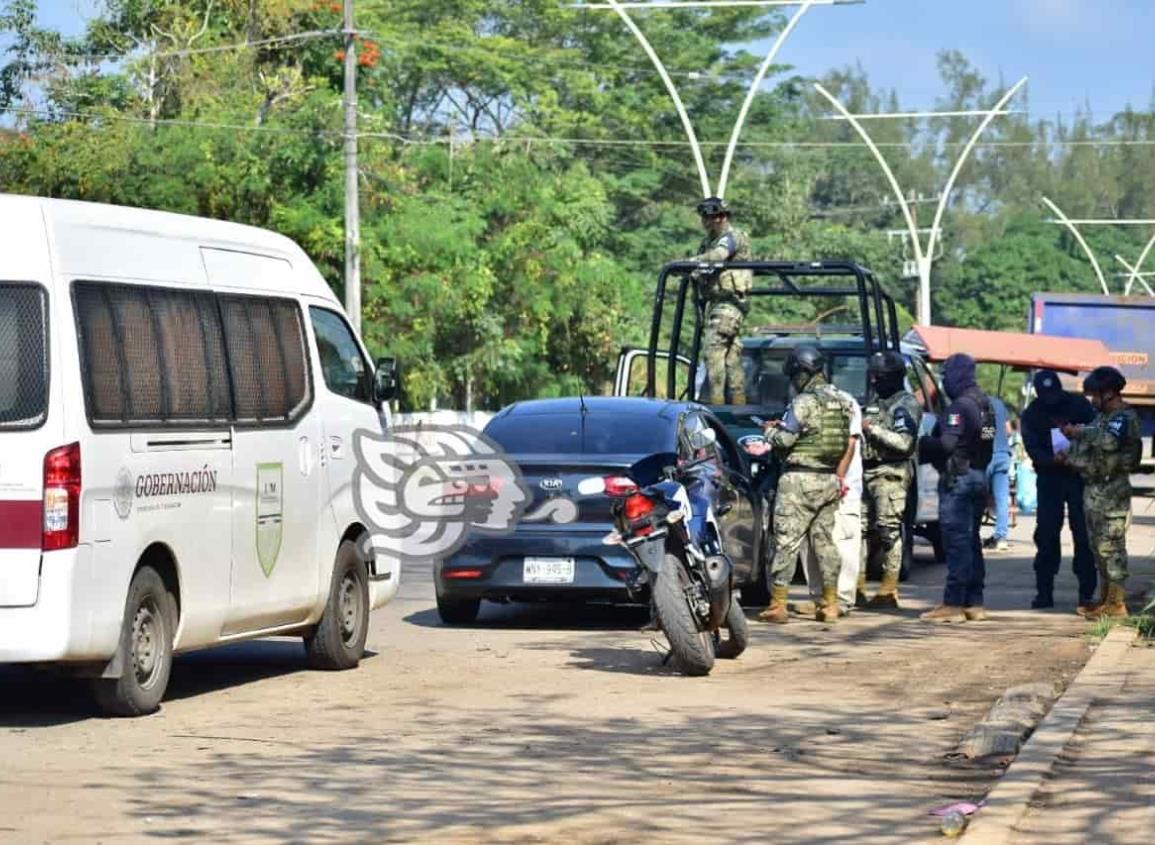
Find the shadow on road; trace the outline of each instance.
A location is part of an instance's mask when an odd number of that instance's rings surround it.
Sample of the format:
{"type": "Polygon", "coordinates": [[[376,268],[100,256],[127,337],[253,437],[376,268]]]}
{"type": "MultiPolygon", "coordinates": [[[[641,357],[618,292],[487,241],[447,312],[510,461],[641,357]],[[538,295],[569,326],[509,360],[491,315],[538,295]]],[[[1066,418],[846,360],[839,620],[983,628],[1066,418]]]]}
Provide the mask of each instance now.
{"type": "MultiPolygon", "coordinates": [[[[165,701],[170,702],[214,693],[271,678],[309,671],[300,639],[267,639],[229,645],[176,657],[165,701]]],[[[0,667],[0,727],[42,727],[79,721],[101,715],[95,705],[88,680],[71,677],[56,669],[9,665],[0,667]]],[[[377,654],[367,650],[362,660],[371,660],[377,654]]]]}
{"type": "Polygon", "coordinates": [[[441,621],[436,609],[421,610],[404,617],[405,622],[422,627],[439,627],[469,630],[502,629],[518,630],[603,631],[636,631],[648,620],[648,609],[634,605],[617,605],[586,603],[518,603],[502,604],[483,601],[478,619],[474,623],[449,625],[441,621]]]}

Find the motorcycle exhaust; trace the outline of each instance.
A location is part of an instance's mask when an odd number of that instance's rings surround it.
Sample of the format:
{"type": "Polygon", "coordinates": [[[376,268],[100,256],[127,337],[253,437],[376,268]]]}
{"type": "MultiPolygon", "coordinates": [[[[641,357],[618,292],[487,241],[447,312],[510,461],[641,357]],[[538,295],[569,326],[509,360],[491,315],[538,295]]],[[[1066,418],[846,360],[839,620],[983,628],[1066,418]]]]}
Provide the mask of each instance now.
{"type": "Polygon", "coordinates": [[[716,555],[706,558],[706,571],[709,583],[710,607],[709,628],[714,630],[720,627],[728,614],[732,591],[731,585],[732,575],[732,566],[728,558],[722,555],[716,555]]]}

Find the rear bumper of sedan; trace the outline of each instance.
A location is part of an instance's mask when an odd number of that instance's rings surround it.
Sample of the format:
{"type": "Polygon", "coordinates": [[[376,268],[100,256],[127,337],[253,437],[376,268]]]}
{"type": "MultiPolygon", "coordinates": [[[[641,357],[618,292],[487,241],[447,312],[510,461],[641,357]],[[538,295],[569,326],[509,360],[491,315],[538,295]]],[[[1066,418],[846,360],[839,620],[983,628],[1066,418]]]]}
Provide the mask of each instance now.
{"type": "Polygon", "coordinates": [[[602,540],[609,530],[608,526],[597,530],[560,532],[518,531],[509,536],[473,539],[450,557],[436,564],[434,571],[438,594],[454,598],[526,601],[586,601],[593,600],[626,603],[631,601],[626,585],[627,580],[636,570],[636,564],[626,549],[617,545],[605,545],[602,540]],[[573,578],[568,583],[526,583],[526,558],[573,560],[573,578]]]}

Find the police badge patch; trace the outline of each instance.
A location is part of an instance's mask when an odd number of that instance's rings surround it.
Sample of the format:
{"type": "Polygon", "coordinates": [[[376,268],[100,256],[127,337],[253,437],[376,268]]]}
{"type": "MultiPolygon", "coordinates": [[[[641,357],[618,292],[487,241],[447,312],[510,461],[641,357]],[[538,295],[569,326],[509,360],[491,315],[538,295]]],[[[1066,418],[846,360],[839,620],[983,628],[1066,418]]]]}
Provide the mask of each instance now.
{"type": "Polygon", "coordinates": [[[1125,433],[1126,427],[1126,419],[1119,417],[1110,421],[1107,426],[1107,431],[1117,439],[1122,439],[1125,433]]]}

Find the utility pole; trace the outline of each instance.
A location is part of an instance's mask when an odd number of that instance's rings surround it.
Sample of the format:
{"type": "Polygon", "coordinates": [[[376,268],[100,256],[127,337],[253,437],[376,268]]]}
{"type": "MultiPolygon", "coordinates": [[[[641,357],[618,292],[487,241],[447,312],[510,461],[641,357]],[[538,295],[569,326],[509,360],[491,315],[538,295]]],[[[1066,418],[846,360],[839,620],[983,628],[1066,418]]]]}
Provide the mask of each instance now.
{"type": "Polygon", "coordinates": [[[343,0],[344,4],[344,121],[345,201],[345,309],[355,331],[360,335],[361,325],[361,275],[358,164],[355,29],[354,23],[353,0],[343,0]]]}

